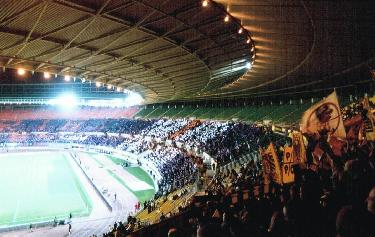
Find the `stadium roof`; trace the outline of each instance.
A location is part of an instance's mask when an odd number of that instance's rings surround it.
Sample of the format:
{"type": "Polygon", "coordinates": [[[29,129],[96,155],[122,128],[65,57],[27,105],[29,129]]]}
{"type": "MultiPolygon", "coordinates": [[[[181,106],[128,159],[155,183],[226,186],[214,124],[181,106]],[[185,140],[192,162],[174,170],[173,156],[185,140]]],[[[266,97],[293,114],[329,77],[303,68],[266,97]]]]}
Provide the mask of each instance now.
{"type": "Polygon", "coordinates": [[[47,72],[78,77],[136,91],[144,96],[147,103],[180,100],[194,100],[231,97],[267,96],[324,90],[335,87],[351,87],[370,79],[370,71],[374,68],[375,54],[375,1],[319,1],[231,0],[207,1],[208,5],[204,7],[201,0],[18,0],[5,0],[0,7],[0,64],[5,68],[22,68],[37,72],[47,72]],[[228,22],[223,21],[228,12],[228,22]]]}

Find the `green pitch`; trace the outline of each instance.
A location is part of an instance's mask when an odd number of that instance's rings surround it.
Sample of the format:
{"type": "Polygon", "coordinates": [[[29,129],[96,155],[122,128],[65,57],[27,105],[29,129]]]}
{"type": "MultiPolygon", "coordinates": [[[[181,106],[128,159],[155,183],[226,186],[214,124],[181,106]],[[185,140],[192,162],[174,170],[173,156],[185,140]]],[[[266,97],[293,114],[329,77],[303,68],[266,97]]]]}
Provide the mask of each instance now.
{"type": "MultiPolygon", "coordinates": [[[[155,190],[154,183],[152,179],[147,172],[146,172],[140,167],[125,167],[127,168],[122,168],[140,182],[144,182],[149,185],[149,188],[136,187],[136,185],[130,185],[128,180],[123,179],[117,175],[109,169],[106,171],[113,177],[115,181],[117,181],[136,196],[139,201],[143,204],[146,201],[153,199],[155,194],[155,190]]],[[[92,159],[94,159],[101,167],[106,168],[106,165],[102,163],[98,156],[103,156],[110,160],[115,164],[119,165],[125,162],[123,159],[110,155],[99,154],[95,153],[88,153],[92,159]]]]}
{"type": "Polygon", "coordinates": [[[62,152],[34,152],[30,153],[18,153],[0,154],[0,227],[5,227],[53,220],[55,216],[59,219],[66,218],[71,212],[73,217],[89,215],[91,211],[92,204],[86,192],[72,168],[70,162],[68,161],[69,155],[62,152]]]}

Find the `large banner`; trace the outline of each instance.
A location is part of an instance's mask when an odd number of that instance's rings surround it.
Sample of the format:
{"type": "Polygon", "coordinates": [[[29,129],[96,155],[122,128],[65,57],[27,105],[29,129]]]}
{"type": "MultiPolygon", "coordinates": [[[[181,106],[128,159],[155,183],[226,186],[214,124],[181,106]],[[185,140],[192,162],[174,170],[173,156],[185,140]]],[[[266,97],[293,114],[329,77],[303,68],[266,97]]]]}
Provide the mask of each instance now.
{"type": "Polygon", "coordinates": [[[302,164],[306,163],[307,159],[306,158],[306,151],[304,143],[303,136],[300,132],[293,132],[292,135],[292,142],[293,160],[294,164],[298,164],[302,163],[302,164]]]}
{"type": "Polygon", "coordinates": [[[294,163],[293,156],[293,147],[291,146],[288,146],[284,147],[284,153],[282,165],[281,171],[282,169],[282,180],[284,184],[290,183],[294,182],[294,178],[293,163],[294,163]]]}
{"type": "Polygon", "coordinates": [[[268,150],[262,151],[261,150],[262,158],[262,162],[264,179],[264,183],[269,185],[271,181],[274,181],[275,183],[282,184],[281,172],[279,163],[277,157],[276,151],[274,145],[271,143],[267,149],[268,150]]]}
{"type": "Polygon", "coordinates": [[[324,131],[330,135],[342,138],[346,138],[346,136],[341,114],[341,112],[336,93],[335,91],[326,98],[322,100],[308,109],[303,115],[300,128],[301,132],[309,134],[315,134],[324,131]]]}

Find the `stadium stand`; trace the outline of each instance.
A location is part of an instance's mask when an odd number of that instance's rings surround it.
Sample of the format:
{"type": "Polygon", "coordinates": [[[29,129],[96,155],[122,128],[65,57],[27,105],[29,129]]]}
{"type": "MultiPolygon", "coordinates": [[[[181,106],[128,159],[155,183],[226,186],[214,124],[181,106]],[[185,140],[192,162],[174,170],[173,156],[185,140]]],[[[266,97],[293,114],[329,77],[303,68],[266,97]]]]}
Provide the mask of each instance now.
{"type": "MultiPolygon", "coordinates": [[[[184,236],[207,231],[207,235],[231,236],[241,236],[245,233],[250,233],[255,236],[331,236],[338,231],[347,231],[333,228],[338,212],[337,221],[341,221],[342,216],[350,210],[360,222],[352,226],[364,236],[371,236],[374,230],[370,224],[372,207],[366,211],[358,212],[365,209],[363,202],[375,184],[372,143],[352,143],[346,148],[347,152],[338,154],[335,149],[335,144],[330,145],[321,137],[319,143],[309,141],[308,150],[316,144],[326,151],[328,156],[333,158],[333,171],[313,162],[315,149],[307,159],[307,166],[295,167],[293,185],[281,185],[277,182],[265,183],[262,161],[257,152],[258,147],[269,149],[269,144],[274,144],[278,162],[282,161],[285,147],[294,143],[291,138],[282,134],[272,132],[271,128],[250,123],[207,120],[169,119],[130,119],[120,118],[71,120],[67,119],[30,119],[20,120],[1,120],[1,144],[18,143],[27,146],[44,143],[71,143],[111,147],[143,155],[143,159],[153,164],[162,176],[158,182],[159,190],[154,199],[143,204],[144,210],[136,216],[115,225],[109,236],[117,232],[117,236],[142,236],[146,235],[165,236],[170,229],[177,229],[184,236]],[[204,196],[191,196],[189,186],[196,182],[196,172],[202,168],[201,162],[175,145],[180,144],[210,155],[218,166],[213,179],[204,186],[204,196]],[[172,146],[168,146],[160,142],[172,139],[172,146]],[[146,136],[156,140],[145,141],[146,136]],[[160,221],[160,224],[147,225],[160,221]],[[189,223],[192,228],[185,228],[189,223]],[[311,226],[322,226],[315,229],[311,226]],[[303,215],[297,210],[303,210],[303,215]]],[[[279,112],[288,106],[279,106],[280,110],[270,110],[270,105],[265,108],[246,109],[241,110],[247,118],[262,119],[281,117],[279,112]],[[269,115],[264,111],[273,111],[269,115]]],[[[352,103],[342,109],[345,124],[352,120],[365,119],[368,114],[361,103],[352,103]]],[[[208,114],[219,113],[215,108],[200,113],[203,117],[208,114]]],[[[295,106],[302,111],[312,104],[295,106]]],[[[8,118],[16,118],[8,109],[8,118]]],[[[193,114],[198,115],[197,108],[193,114]]]]}
{"type": "MultiPolygon", "coordinates": [[[[133,225],[130,231],[118,231],[114,230],[106,235],[119,234],[134,236],[167,236],[171,231],[183,236],[238,236],[302,236],[333,236],[338,233],[343,236],[372,236],[375,232],[372,224],[374,220],[374,207],[375,175],[373,153],[367,150],[373,148],[371,143],[359,144],[354,142],[347,148],[349,153],[337,155],[334,146],[324,146],[324,140],[320,140],[320,145],[334,161],[332,170],[325,168],[323,164],[314,165],[314,162],[308,161],[307,166],[295,166],[294,183],[282,186],[275,182],[265,183],[263,161],[256,155],[236,155],[236,159],[220,167],[214,177],[206,187],[204,195],[192,198],[188,204],[180,206],[179,211],[171,217],[167,218],[164,214],[169,212],[160,206],[158,210],[164,210],[158,216],[160,223],[146,227],[140,228],[141,224],[133,225]]],[[[283,147],[292,144],[289,139],[277,139],[277,135],[271,133],[266,139],[259,139],[255,144],[263,144],[264,149],[271,143],[275,144],[277,160],[282,160],[284,151],[283,147]]],[[[217,122],[204,122],[199,126],[195,127],[183,134],[181,139],[192,131],[201,127],[201,131],[194,133],[198,137],[202,134],[206,134],[201,138],[204,144],[205,139],[215,137],[203,131],[205,128],[216,127],[207,131],[217,131],[221,134],[225,134],[226,123],[221,124],[217,122]]],[[[364,109],[358,102],[345,107],[342,111],[346,122],[365,115],[364,109]]],[[[155,212],[149,210],[151,220],[147,218],[147,213],[143,212],[137,218],[155,221],[155,212]]],[[[241,127],[237,130],[232,127],[230,130],[238,134],[242,132],[249,133],[241,127]]],[[[307,159],[314,160],[315,151],[310,154],[307,159]]],[[[188,135],[187,141],[194,142],[193,135],[188,135]]],[[[313,146],[309,142],[308,151],[313,146]]],[[[230,139],[235,141],[239,139],[230,139]]]]}
{"type": "Polygon", "coordinates": [[[171,106],[169,109],[165,107],[158,106],[153,109],[148,107],[142,109],[134,116],[141,118],[159,118],[163,117],[168,118],[185,118],[187,117],[201,119],[227,120],[238,119],[243,121],[256,122],[261,122],[265,120],[271,120],[278,124],[296,124],[299,120],[306,109],[312,105],[312,104],[308,102],[303,104],[281,105],[250,106],[234,107],[207,107],[203,106],[197,108],[196,106],[184,106],[184,108],[171,106]]]}
{"type": "MultiPolygon", "coordinates": [[[[19,236],[42,237],[68,236],[77,237],[375,237],[375,29],[375,1],[209,0],[33,0],[7,0],[2,2],[0,9],[0,154],[9,159],[10,153],[55,150],[63,154],[61,160],[72,161],[72,188],[83,179],[99,201],[89,205],[83,201],[84,217],[69,217],[61,222],[65,229],[58,230],[57,221],[46,221],[47,228],[37,230],[32,218],[16,222],[23,204],[15,197],[8,197],[10,213],[2,211],[2,199],[22,175],[17,169],[0,167],[0,174],[17,171],[13,181],[0,189],[0,220],[8,214],[9,223],[0,223],[0,236],[14,237],[19,236]],[[126,168],[133,168],[143,174],[148,182],[132,175],[126,168]],[[95,207],[99,202],[105,210],[106,218],[95,207]],[[140,197],[135,194],[135,189],[151,193],[140,197]],[[123,191],[122,202],[117,202],[117,190],[123,191]],[[83,158],[76,156],[84,152],[93,154],[83,158]],[[114,172],[124,174],[121,178],[113,176],[114,172]],[[105,198],[108,188],[114,188],[105,198]]],[[[60,167],[46,167],[45,182],[50,190],[65,191],[65,187],[56,186],[53,180],[60,167]]]]}
{"type": "Polygon", "coordinates": [[[127,108],[129,109],[115,108],[105,108],[85,107],[79,110],[75,114],[65,112],[60,110],[55,107],[47,108],[49,107],[45,107],[38,109],[29,109],[17,108],[7,109],[2,108],[0,111],[0,118],[3,120],[24,120],[29,119],[31,120],[40,118],[47,119],[53,119],[57,118],[66,119],[77,119],[81,120],[90,119],[95,119],[118,118],[132,118],[138,111],[137,107],[127,108]]]}

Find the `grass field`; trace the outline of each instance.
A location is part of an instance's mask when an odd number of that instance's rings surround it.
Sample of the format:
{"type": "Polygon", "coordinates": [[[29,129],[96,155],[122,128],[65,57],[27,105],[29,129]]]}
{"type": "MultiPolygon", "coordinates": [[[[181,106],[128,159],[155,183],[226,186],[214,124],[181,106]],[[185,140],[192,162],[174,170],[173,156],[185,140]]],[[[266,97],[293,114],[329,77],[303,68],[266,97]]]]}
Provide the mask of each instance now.
{"type": "Polygon", "coordinates": [[[91,201],[82,185],[79,179],[74,172],[68,159],[68,154],[61,152],[35,152],[31,153],[18,153],[0,154],[0,227],[5,227],[51,220],[56,216],[58,218],[66,218],[71,212],[74,217],[89,215],[92,207],[91,201]]]}
{"type": "MultiPolygon", "coordinates": [[[[129,184],[129,180],[125,180],[117,175],[109,169],[106,170],[112,177],[120,183],[127,189],[135,195],[139,201],[143,204],[144,202],[154,198],[155,192],[155,188],[154,183],[152,179],[147,172],[146,172],[140,167],[125,167],[127,168],[120,167],[131,175],[140,182],[145,182],[150,188],[143,189],[132,186],[129,184]]],[[[106,168],[106,165],[99,159],[104,157],[108,159],[114,163],[114,164],[119,165],[125,161],[115,156],[93,153],[87,153],[96,161],[99,166],[106,168]]]]}

